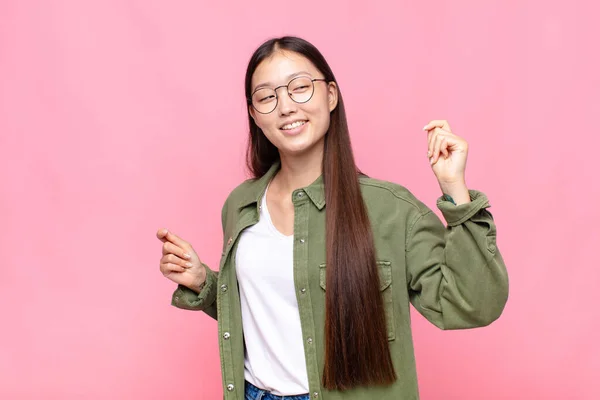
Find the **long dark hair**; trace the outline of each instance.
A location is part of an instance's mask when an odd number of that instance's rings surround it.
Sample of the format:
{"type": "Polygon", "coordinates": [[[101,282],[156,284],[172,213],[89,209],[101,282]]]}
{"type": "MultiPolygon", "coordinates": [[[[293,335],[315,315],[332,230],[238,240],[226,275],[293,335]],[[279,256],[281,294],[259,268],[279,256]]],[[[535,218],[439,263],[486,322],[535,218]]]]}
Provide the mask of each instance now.
{"type": "MultiPolygon", "coordinates": [[[[388,345],[385,313],[381,296],[372,230],[359,185],[358,176],[360,172],[355,163],[350,140],[343,100],[338,85],[338,104],[330,114],[330,125],[324,139],[323,178],[326,200],[326,288],[325,359],[322,384],[325,388],[343,390],[362,385],[383,385],[392,383],[396,377],[388,345]]],[[[337,82],[332,71],[325,59],[315,46],[305,40],[296,37],[287,36],[266,41],[253,54],[248,65],[245,78],[245,97],[250,100],[252,76],[259,64],[278,50],[292,51],[306,57],[324,76],[328,82],[337,82]]],[[[247,166],[254,178],[261,178],[280,157],[278,150],[266,137],[249,114],[249,138],[247,152],[247,166]]]]}

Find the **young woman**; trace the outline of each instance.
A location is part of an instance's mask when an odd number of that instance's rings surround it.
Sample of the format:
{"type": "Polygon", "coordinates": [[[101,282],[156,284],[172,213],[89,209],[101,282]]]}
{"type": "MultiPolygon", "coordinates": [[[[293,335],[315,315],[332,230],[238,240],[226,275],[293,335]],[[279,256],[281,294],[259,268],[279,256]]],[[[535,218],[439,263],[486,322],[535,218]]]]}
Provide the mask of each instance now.
{"type": "Polygon", "coordinates": [[[496,245],[496,229],[485,194],[466,187],[465,174],[468,147],[466,141],[452,132],[446,121],[430,121],[425,127],[428,157],[443,194],[436,202],[447,223],[447,229],[436,214],[401,185],[370,178],[360,172],[355,163],[340,89],[331,69],[319,51],[311,44],[297,37],[283,37],[265,42],[254,53],[247,68],[245,84],[249,119],[248,167],[254,177],[244,182],[232,191],[222,208],[223,250],[218,273],[202,263],[189,243],[163,228],[156,233],[163,244],[160,272],[178,285],[172,297],[172,305],[183,309],[200,310],[218,320],[219,341],[224,399],[240,400],[303,399],[350,400],[383,399],[418,399],[418,390],[409,311],[410,303],[426,318],[441,329],[460,329],[486,326],[499,317],[508,298],[508,279],[504,263],[496,245]]]}

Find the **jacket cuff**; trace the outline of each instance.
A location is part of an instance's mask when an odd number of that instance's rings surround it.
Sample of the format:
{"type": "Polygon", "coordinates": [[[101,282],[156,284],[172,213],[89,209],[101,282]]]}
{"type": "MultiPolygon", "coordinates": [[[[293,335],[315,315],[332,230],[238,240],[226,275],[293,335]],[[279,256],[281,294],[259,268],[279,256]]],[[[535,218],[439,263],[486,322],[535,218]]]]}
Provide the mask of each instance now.
{"type": "Polygon", "coordinates": [[[491,206],[490,205],[487,196],[482,192],[475,190],[469,190],[471,202],[459,205],[455,205],[444,196],[440,196],[437,200],[437,206],[442,213],[449,227],[450,226],[456,226],[468,220],[481,210],[491,206]]]}
{"type": "Polygon", "coordinates": [[[179,284],[173,294],[172,297],[171,305],[182,309],[193,310],[202,310],[208,307],[215,301],[216,295],[216,290],[213,289],[217,283],[217,275],[204,264],[202,264],[206,270],[207,273],[205,282],[199,294],[184,285],[179,284]]]}

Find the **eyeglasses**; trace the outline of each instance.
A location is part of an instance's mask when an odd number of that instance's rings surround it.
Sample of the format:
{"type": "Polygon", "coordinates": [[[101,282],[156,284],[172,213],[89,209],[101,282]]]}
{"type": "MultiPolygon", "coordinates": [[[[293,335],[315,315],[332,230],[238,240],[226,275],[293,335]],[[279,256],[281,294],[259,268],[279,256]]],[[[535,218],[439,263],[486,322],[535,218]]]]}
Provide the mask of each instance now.
{"type": "Polygon", "coordinates": [[[297,103],[306,103],[312,98],[314,91],[314,81],[327,81],[326,79],[316,78],[312,79],[308,77],[301,76],[293,79],[286,85],[279,86],[275,88],[260,88],[254,91],[249,100],[256,111],[262,114],[269,114],[277,108],[278,100],[277,89],[284,87],[286,87],[289,95],[292,100],[297,103]]]}

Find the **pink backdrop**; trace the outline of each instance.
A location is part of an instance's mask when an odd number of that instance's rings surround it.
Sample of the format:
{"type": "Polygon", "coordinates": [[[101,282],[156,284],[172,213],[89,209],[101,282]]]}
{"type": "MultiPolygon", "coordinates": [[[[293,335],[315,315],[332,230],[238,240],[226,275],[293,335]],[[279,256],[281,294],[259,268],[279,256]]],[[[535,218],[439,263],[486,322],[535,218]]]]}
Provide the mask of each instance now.
{"type": "Polygon", "coordinates": [[[503,317],[488,328],[443,333],[413,312],[415,342],[422,399],[600,399],[599,300],[600,194],[598,172],[598,119],[600,114],[597,6],[587,8],[576,1],[562,7],[547,1],[484,1],[305,2],[257,1],[218,2],[149,0],[45,1],[0,1],[0,314],[0,399],[219,399],[221,394],[216,322],[203,314],[183,311],[169,306],[174,285],[159,273],[160,244],[154,233],[164,225],[191,242],[202,259],[216,269],[221,243],[220,209],[228,192],[245,177],[243,158],[247,124],[243,96],[243,76],[249,55],[264,40],[275,35],[296,34],[311,41],[324,52],[337,76],[346,103],[355,151],[360,167],[371,176],[404,184],[432,208],[440,191],[426,159],[426,139],[421,127],[431,119],[448,119],[454,131],[469,140],[468,185],[488,193],[499,229],[498,243],[509,269],[512,292],[503,317]]]}

